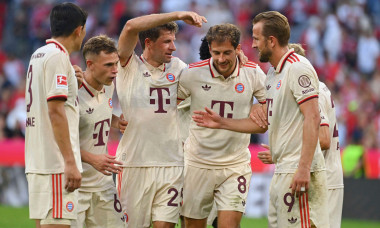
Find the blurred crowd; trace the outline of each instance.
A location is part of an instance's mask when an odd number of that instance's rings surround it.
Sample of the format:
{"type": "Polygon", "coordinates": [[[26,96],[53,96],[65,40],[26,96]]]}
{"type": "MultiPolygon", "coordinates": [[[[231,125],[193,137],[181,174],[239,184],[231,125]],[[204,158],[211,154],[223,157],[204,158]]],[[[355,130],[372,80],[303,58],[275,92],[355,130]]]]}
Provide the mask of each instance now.
{"type": "MultiPolygon", "coordinates": [[[[251,47],[252,40],[251,36],[252,18],[261,11],[274,10],[279,11],[287,16],[292,27],[291,43],[301,43],[306,50],[307,56],[316,69],[321,81],[325,82],[332,92],[339,121],[339,134],[341,148],[353,143],[361,144],[364,148],[380,148],[380,20],[380,0],[180,0],[79,0],[74,1],[89,12],[87,23],[87,34],[85,40],[95,35],[106,34],[117,40],[123,26],[128,19],[145,14],[183,10],[193,10],[207,18],[208,23],[201,29],[181,24],[176,43],[177,50],[174,54],[189,63],[199,60],[199,47],[203,36],[211,25],[228,22],[238,25],[242,32],[241,44],[245,54],[252,60],[258,62],[255,51],[251,47]]],[[[54,4],[62,1],[46,0],[0,0],[0,140],[15,137],[23,137],[25,129],[25,103],[24,99],[26,70],[30,55],[50,37],[49,24],[49,12],[54,4]]],[[[72,57],[72,63],[85,67],[81,53],[75,53],[72,57]]],[[[265,73],[270,65],[259,63],[265,73]]]]}

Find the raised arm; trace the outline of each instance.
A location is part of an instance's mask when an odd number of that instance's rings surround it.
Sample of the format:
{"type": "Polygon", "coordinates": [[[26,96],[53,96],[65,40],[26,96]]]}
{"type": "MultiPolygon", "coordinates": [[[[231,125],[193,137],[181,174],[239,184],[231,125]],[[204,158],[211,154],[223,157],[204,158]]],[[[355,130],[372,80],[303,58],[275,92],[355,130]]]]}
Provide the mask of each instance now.
{"type": "Polygon", "coordinates": [[[118,45],[118,52],[120,59],[120,64],[124,65],[132,54],[138,40],[138,36],[139,32],[173,21],[179,20],[183,20],[185,23],[199,27],[201,27],[203,22],[207,22],[206,18],[197,14],[197,13],[189,11],[179,11],[175,12],[158,14],[152,14],[134,18],[130,20],[125,24],[123,29],[120,35],[118,45]]]}
{"type": "Polygon", "coordinates": [[[192,116],[193,120],[197,123],[198,126],[211,128],[218,129],[224,129],[244,133],[262,133],[266,132],[267,128],[262,128],[259,126],[252,120],[250,118],[240,119],[223,118],[219,115],[210,109],[205,107],[206,112],[202,111],[194,111],[194,115],[192,116]]]}

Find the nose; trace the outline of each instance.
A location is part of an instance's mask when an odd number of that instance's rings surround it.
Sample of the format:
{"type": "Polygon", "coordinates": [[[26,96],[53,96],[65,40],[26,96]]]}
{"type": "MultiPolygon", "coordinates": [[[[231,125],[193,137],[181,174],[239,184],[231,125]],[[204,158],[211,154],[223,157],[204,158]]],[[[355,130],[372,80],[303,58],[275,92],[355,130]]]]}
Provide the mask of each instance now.
{"type": "Polygon", "coordinates": [[[116,74],[116,76],[118,72],[118,68],[116,64],[115,64],[112,69],[112,73],[116,74]]]}
{"type": "Polygon", "coordinates": [[[174,42],[171,42],[169,48],[171,51],[176,51],[176,47],[174,42]]]}
{"type": "Polygon", "coordinates": [[[257,48],[257,44],[255,40],[253,40],[252,43],[252,48],[256,49],[257,48]]]}
{"type": "Polygon", "coordinates": [[[225,58],[226,60],[225,55],[221,54],[220,54],[218,58],[218,62],[222,63],[225,62],[225,58]]]}

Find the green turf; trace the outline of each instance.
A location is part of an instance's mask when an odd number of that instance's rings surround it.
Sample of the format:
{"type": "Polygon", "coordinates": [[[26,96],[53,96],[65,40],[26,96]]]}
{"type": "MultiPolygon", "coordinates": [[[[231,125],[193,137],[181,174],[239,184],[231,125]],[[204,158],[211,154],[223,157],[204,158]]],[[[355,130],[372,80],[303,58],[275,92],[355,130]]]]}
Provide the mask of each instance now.
{"type": "MultiPolygon", "coordinates": [[[[17,208],[4,206],[0,205],[0,228],[31,228],[35,227],[34,221],[28,219],[29,215],[28,214],[28,208],[26,207],[17,208]]],[[[364,221],[347,219],[343,219],[342,224],[342,228],[380,228],[380,222],[364,221]]],[[[243,218],[241,224],[241,228],[263,228],[267,227],[267,223],[266,218],[253,219],[247,218],[243,218]]]]}

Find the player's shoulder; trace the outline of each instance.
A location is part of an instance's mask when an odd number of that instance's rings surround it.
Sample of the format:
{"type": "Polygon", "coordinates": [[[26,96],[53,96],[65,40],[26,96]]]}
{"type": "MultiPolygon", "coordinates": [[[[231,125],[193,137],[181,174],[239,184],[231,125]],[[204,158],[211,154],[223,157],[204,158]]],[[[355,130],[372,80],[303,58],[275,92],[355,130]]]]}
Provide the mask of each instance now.
{"type": "Polygon", "coordinates": [[[250,68],[255,69],[259,68],[259,65],[256,63],[252,61],[248,60],[243,66],[243,68],[250,68]]]}
{"type": "Polygon", "coordinates": [[[210,59],[205,59],[207,60],[204,60],[196,62],[189,64],[189,67],[187,68],[195,70],[206,68],[209,67],[210,61],[210,59]]]}

